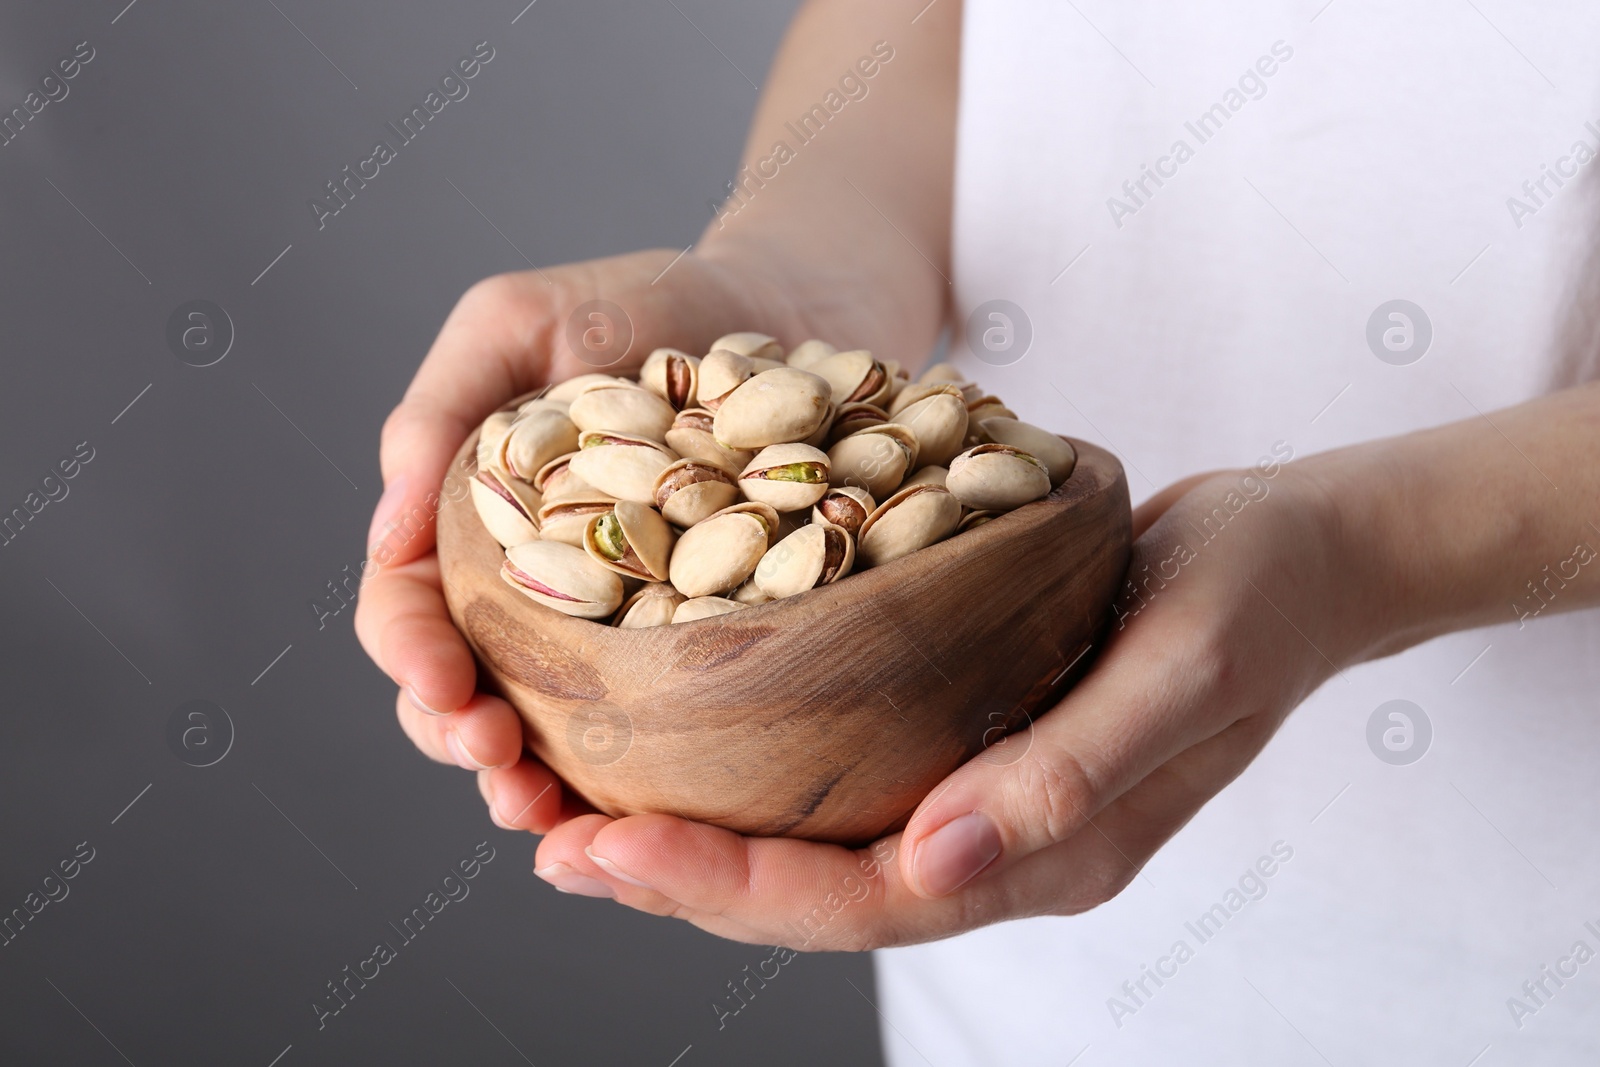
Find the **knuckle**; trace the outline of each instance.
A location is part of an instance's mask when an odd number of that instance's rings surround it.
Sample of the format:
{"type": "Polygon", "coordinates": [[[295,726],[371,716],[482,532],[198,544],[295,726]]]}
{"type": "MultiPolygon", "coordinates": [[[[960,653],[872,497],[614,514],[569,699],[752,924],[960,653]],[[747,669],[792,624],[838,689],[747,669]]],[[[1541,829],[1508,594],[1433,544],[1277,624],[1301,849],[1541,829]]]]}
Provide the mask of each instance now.
{"type": "Polygon", "coordinates": [[[1097,806],[1098,786],[1082,755],[1067,749],[1036,744],[1018,764],[1020,801],[1025,825],[1030,823],[1052,843],[1064,841],[1082,828],[1097,806]]]}

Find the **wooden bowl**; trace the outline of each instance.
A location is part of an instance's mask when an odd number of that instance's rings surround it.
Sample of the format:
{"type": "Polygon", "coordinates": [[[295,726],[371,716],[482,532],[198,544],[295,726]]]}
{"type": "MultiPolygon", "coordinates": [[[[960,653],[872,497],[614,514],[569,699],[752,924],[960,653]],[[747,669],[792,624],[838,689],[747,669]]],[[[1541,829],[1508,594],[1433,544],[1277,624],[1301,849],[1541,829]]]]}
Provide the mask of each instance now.
{"type": "MultiPolygon", "coordinates": [[[[1079,458],[1073,475],[1048,497],[908,556],[797,596],[694,623],[626,630],[561,614],[533,602],[500,579],[503,551],[483,527],[466,492],[445,492],[438,518],[438,548],[448,609],[480,660],[484,687],[497,690],[523,714],[527,746],[598,809],[613,815],[664,812],[750,834],[860,844],[902,827],[917,804],[950,772],[1054,702],[1087,663],[1128,565],[1131,515],[1125,474],[1112,454],[1074,439],[1079,458]]],[[[472,471],[476,435],[464,445],[453,470],[472,471]]]]}

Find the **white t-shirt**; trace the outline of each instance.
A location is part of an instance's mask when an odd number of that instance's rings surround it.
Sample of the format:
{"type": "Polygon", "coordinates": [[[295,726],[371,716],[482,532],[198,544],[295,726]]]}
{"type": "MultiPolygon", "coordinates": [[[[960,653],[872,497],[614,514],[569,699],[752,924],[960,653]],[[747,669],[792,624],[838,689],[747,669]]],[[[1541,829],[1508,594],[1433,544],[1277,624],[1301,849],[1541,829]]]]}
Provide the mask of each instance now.
{"type": "MultiPolygon", "coordinates": [[[[1571,2],[1240,0],[1199,4],[967,0],[954,241],[958,325],[988,300],[1010,300],[1032,326],[1028,352],[979,358],[958,340],[953,359],[1031,421],[1106,445],[1124,461],[1135,501],[1196,470],[1251,464],[1284,441],[1298,455],[1476,416],[1593,376],[1598,333],[1580,307],[1600,308],[1600,163],[1600,4],[1571,2]]],[[[1334,679],[1295,712],[1252,767],[1194,818],[1119,898],[1086,915],[1006,923],[943,942],[877,954],[891,1065],[1317,1064],[1474,1066],[1600,1064],[1600,619],[1595,612],[1518,621],[1508,603],[1505,625],[1449,636],[1334,679]]],[[[1600,501],[1574,501],[1574,540],[1600,550],[1600,501]]]]}

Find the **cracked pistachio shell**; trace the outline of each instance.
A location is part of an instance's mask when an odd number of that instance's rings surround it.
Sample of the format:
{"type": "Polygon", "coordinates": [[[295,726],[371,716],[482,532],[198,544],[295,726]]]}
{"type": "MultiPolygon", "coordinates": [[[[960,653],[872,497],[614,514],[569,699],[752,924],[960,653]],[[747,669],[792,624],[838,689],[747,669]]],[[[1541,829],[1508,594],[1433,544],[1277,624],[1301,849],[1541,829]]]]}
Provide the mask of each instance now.
{"type": "Polygon", "coordinates": [[[966,398],[958,385],[947,383],[915,383],[906,386],[888,406],[891,418],[897,418],[899,413],[912,404],[936,395],[946,393],[962,399],[965,405],[966,398]]]}
{"type": "Polygon", "coordinates": [[[816,448],[801,443],[788,443],[769,446],[761,450],[741,474],[737,485],[746,498],[768,504],[781,513],[797,511],[812,507],[827,492],[829,485],[829,463],[827,454],[816,448]]]}
{"type": "Polygon", "coordinates": [[[612,375],[595,372],[576,376],[550,387],[542,399],[569,404],[580,394],[590,388],[626,380],[612,375]]]}
{"type": "Polygon", "coordinates": [[[657,478],[654,488],[654,502],[666,520],[679,527],[688,528],[739,500],[739,489],[735,477],[719,465],[694,458],[684,458],[670,465],[657,478]]]}
{"type": "Polygon", "coordinates": [[[477,513],[488,532],[504,547],[540,539],[535,517],[541,505],[540,495],[531,485],[509,475],[503,475],[490,469],[479,471],[470,481],[470,492],[477,513]]]}
{"type": "Polygon", "coordinates": [[[828,452],[831,465],[831,485],[855,485],[866,489],[874,498],[882,500],[900,486],[907,475],[915,469],[918,456],[918,443],[912,431],[896,422],[868,427],[838,441],[828,452]]]}
{"type": "Polygon", "coordinates": [[[996,416],[983,419],[978,431],[984,442],[1011,445],[1037,458],[1048,470],[1052,487],[1058,487],[1071,475],[1076,463],[1075,448],[1063,438],[1039,427],[1010,417],[996,416]]]}
{"type": "Polygon", "coordinates": [[[612,510],[616,500],[603,494],[593,494],[567,497],[556,500],[547,499],[536,514],[541,539],[582,548],[586,529],[591,519],[612,510]]]}
{"type": "Polygon", "coordinates": [[[801,343],[789,352],[786,358],[786,364],[797,369],[806,370],[822,359],[833,354],[838,350],[828,342],[816,339],[811,339],[801,343]]]}
{"type": "Polygon", "coordinates": [[[727,396],[715,413],[713,429],[716,440],[727,447],[737,449],[758,449],[775,444],[805,441],[818,431],[829,415],[831,395],[828,381],[812,373],[787,367],[781,367],[751,377],[727,396]]]}
{"type": "Polygon", "coordinates": [[[953,383],[959,385],[967,383],[968,379],[965,374],[949,362],[939,362],[929,366],[920,376],[917,380],[917,384],[930,384],[953,383]]]}
{"type": "Polygon", "coordinates": [[[614,613],[623,598],[622,578],[593,561],[581,550],[570,545],[546,541],[536,541],[508,548],[501,572],[502,578],[513,587],[535,601],[568,615],[591,619],[600,619],[614,613]]]}
{"type": "Polygon", "coordinates": [[[961,518],[961,504],[947,489],[936,485],[919,485],[901,489],[882,503],[868,518],[861,530],[857,548],[857,563],[870,567],[887,563],[938,542],[953,533],[961,518]]]}
{"type": "Polygon", "coordinates": [[[667,401],[675,411],[694,406],[697,393],[699,358],[672,348],[657,348],[645,361],[640,372],[640,384],[653,393],[667,401]]]}
{"type": "Polygon", "coordinates": [[[813,447],[825,449],[830,439],[832,425],[837,412],[837,407],[830,399],[823,419],[814,432],[800,442],[813,447]]]}
{"type": "Polygon", "coordinates": [[[781,361],[784,357],[784,349],[776,339],[763,333],[746,331],[727,334],[717,340],[710,346],[711,350],[722,349],[753,358],[775,361],[781,361]]]}
{"type": "Polygon", "coordinates": [[[1048,495],[1051,490],[1049,471],[1035,457],[1013,446],[1000,444],[981,444],[952,459],[947,480],[948,489],[964,506],[976,510],[1008,511],[1048,495]]]}
{"type": "Polygon", "coordinates": [[[849,574],[854,562],[855,552],[854,540],[845,530],[827,523],[814,523],[799,528],[767,551],[754,573],[753,580],[760,589],[774,599],[782,599],[837,580],[849,574]]]}
{"type": "Polygon", "coordinates": [[[714,419],[712,413],[702,408],[690,408],[680,412],[666,435],[666,443],[682,457],[706,461],[722,469],[736,478],[753,457],[753,451],[728,448],[718,443],[713,433],[714,419]]]}
{"type": "Polygon", "coordinates": [[[889,421],[889,416],[885,410],[877,405],[858,401],[845,404],[838,409],[829,430],[827,442],[830,447],[845,436],[871,426],[881,425],[889,421]]]}
{"type": "Polygon", "coordinates": [[[552,399],[545,393],[540,393],[501,410],[510,410],[517,418],[534,411],[545,410],[554,411],[564,414],[568,412],[569,406],[567,402],[552,399]]]}
{"type": "Polygon", "coordinates": [[[691,622],[726,614],[745,609],[748,605],[724,597],[708,595],[685,600],[676,607],[671,621],[675,624],[691,622]]]}
{"type": "Polygon", "coordinates": [[[762,557],[776,540],[778,515],[770,506],[756,502],[742,502],[706,518],[679,537],[670,559],[669,576],[674,586],[691,598],[725,593],[737,587],[751,576],[762,557]]]}
{"type": "Polygon", "coordinates": [[[645,628],[671,624],[675,608],[687,599],[668,583],[648,583],[625,599],[614,617],[613,624],[619,628],[645,628]]]}
{"type": "Polygon", "coordinates": [[[653,508],[629,500],[619,500],[611,511],[592,516],[585,527],[582,548],[599,564],[626,577],[655,582],[666,581],[669,561],[676,535],[671,526],[653,508]]]}
{"type": "Polygon", "coordinates": [[[572,401],[568,415],[581,432],[600,431],[646,438],[658,442],[664,442],[666,432],[672,425],[676,412],[672,405],[652,391],[632,383],[616,382],[596,386],[585,391],[572,401]]]}
{"type": "Polygon", "coordinates": [[[698,373],[697,403],[707,410],[715,412],[729,395],[755,373],[754,365],[748,356],[730,350],[713,348],[701,361],[698,373]]]}
{"type": "Polygon", "coordinates": [[[965,404],[959,395],[941,392],[923,398],[903,407],[895,418],[897,422],[908,427],[916,434],[919,446],[917,463],[944,466],[963,450],[968,431],[968,412],[965,404]]]}
{"type": "Polygon", "coordinates": [[[509,429],[500,447],[497,461],[489,464],[530,482],[545,463],[578,447],[578,429],[566,414],[547,408],[538,408],[517,417],[509,429]]]}
{"type": "Polygon", "coordinates": [[[990,510],[973,510],[963,516],[957,528],[957,533],[962,533],[977,527],[999,516],[1002,512],[990,510]]]}
{"type": "Polygon", "coordinates": [[[861,401],[880,404],[888,394],[890,374],[884,364],[874,359],[871,352],[866,350],[852,350],[836,353],[816,362],[809,370],[827,380],[832,390],[832,397],[839,404],[861,401]]]}
{"type": "Polygon", "coordinates": [[[897,360],[885,360],[884,365],[889,375],[887,394],[880,403],[889,406],[910,383],[909,375],[900,365],[897,360]]]}
{"type": "Polygon", "coordinates": [[[570,468],[570,459],[578,453],[574,451],[562,455],[542,466],[533,479],[533,487],[540,491],[545,502],[582,496],[604,495],[573,473],[570,468]]]}
{"type": "Polygon", "coordinates": [[[827,523],[840,527],[853,536],[858,534],[861,526],[877,505],[871,494],[857,486],[839,486],[830,488],[812,509],[812,523],[827,523]]]}
{"type": "Polygon", "coordinates": [[[943,487],[947,487],[948,469],[938,465],[928,465],[921,468],[903,483],[900,488],[906,488],[918,485],[930,484],[943,487]]]}
{"type": "Polygon", "coordinates": [[[998,417],[1016,418],[1016,413],[1007,407],[998,398],[984,394],[968,401],[969,423],[969,444],[978,444],[978,430],[982,423],[988,419],[998,417]]]}
{"type": "Polygon", "coordinates": [[[729,594],[729,598],[748,606],[758,606],[762,604],[771,602],[774,598],[761,590],[753,577],[748,579],[729,594]]]}
{"type": "Polygon", "coordinates": [[[479,469],[497,466],[505,438],[517,417],[514,411],[497,411],[487,417],[481,425],[475,453],[479,469]]]}
{"type": "Polygon", "coordinates": [[[679,457],[663,445],[645,437],[602,431],[586,431],[580,435],[578,453],[569,460],[570,471],[603,493],[616,498],[647,504],[653,503],[655,479],[679,457]]]}

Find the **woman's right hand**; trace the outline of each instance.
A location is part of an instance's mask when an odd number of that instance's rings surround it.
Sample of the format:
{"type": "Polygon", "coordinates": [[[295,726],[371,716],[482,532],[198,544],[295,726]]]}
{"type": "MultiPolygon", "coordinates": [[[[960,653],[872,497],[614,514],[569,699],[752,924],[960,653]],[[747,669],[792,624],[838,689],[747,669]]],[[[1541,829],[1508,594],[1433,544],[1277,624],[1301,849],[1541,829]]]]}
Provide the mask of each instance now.
{"type": "Polygon", "coordinates": [[[564,795],[558,778],[524,751],[521,720],[506,701],[477,691],[473,654],[448,617],[435,548],[434,520],[443,481],[458,447],[485,416],[518,395],[584,372],[628,373],[660,345],[701,353],[720,335],[739,330],[768,331],[790,346],[815,334],[865,346],[877,343],[861,301],[822,302],[837,309],[824,320],[804,312],[790,279],[782,278],[773,260],[755,264],[734,253],[715,257],[655,250],[565,266],[493,276],[469,289],[453,310],[403,398],[382,427],[381,464],[385,488],[373,518],[367,555],[377,570],[363,585],[354,623],[363,648],[399,688],[397,708],[402,728],[426,756],[479,772],[480,787],[498,825],[544,833],[584,805],[564,795]],[[593,319],[585,306],[594,300],[612,304],[593,319]]]}

